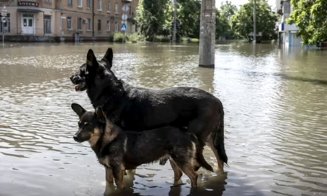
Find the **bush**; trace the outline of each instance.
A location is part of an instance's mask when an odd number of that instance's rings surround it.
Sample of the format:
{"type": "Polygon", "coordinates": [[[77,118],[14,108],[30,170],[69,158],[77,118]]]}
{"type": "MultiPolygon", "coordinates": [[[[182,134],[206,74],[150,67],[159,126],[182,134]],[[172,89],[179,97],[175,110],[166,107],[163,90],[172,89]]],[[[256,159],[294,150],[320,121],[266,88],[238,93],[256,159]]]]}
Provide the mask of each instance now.
{"type": "Polygon", "coordinates": [[[120,32],[116,32],[115,34],[114,32],[113,41],[116,42],[120,42],[121,43],[125,41],[125,35],[124,34],[120,32]]]}
{"type": "Polygon", "coordinates": [[[137,33],[132,33],[134,34],[128,34],[127,37],[128,42],[135,43],[140,42],[138,41],[143,41],[144,39],[144,37],[143,37],[137,33]]]}
{"type": "Polygon", "coordinates": [[[199,43],[199,39],[197,38],[182,37],[181,40],[182,42],[191,43],[199,43]]]}
{"type": "Polygon", "coordinates": [[[155,35],[153,42],[170,42],[170,37],[169,36],[157,35],[156,37],[155,35]]]}

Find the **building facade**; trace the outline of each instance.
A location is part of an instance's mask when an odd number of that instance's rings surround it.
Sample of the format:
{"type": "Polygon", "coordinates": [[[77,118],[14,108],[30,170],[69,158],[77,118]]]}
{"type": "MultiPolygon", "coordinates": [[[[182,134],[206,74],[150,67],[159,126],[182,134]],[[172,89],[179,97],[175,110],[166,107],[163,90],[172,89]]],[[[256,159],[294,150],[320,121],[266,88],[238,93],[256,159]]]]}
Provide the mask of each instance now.
{"type": "Polygon", "coordinates": [[[284,46],[287,47],[298,47],[302,46],[302,42],[301,37],[297,36],[298,28],[295,24],[288,24],[287,21],[292,11],[292,7],[290,1],[291,0],[276,0],[276,4],[277,12],[281,15],[281,19],[279,22],[278,28],[279,34],[279,44],[284,46]]]}
{"type": "Polygon", "coordinates": [[[6,40],[15,41],[77,41],[100,40],[108,40],[116,32],[134,33],[136,29],[135,18],[138,0],[12,0],[6,1],[0,0],[1,9],[5,8],[7,12],[5,20],[1,20],[1,32],[4,31],[6,36],[6,40]]]}

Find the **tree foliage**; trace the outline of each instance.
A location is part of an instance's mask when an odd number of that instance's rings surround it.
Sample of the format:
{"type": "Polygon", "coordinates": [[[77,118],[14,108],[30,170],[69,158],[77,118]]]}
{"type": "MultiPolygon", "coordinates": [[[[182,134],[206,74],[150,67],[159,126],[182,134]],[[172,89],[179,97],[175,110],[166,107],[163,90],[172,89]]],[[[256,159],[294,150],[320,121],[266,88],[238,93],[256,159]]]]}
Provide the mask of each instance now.
{"type": "Polygon", "coordinates": [[[304,44],[316,44],[320,42],[327,41],[327,0],[292,0],[291,3],[293,7],[293,11],[291,14],[288,23],[295,23],[299,28],[299,34],[302,38],[304,44]]]}
{"type": "MultiPolygon", "coordinates": [[[[275,13],[273,13],[271,9],[266,0],[257,0],[256,3],[256,25],[257,33],[261,32],[262,34],[262,39],[267,40],[272,39],[275,35],[276,34],[275,29],[275,24],[277,20],[277,17],[275,13]]],[[[253,7],[254,5],[253,0],[250,0],[250,2],[241,6],[239,11],[232,17],[232,26],[233,30],[241,36],[241,37],[248,38],[249,34],[253,32],[253,7]]]]}
{"type": "Polygon", "coordinates": [[[180,23],[180,26],[179,31],[182,36],[193,37],[199,37],[200,18],[201,6],[201,1],[199,0],[178,0],[178,8],[179,6],[177,17],[180,23]]]}
{"type": "Polygon", "coordinates": [[[232,16],[236,14],[238,10],[237,11],[237,6],[232,4],[231,1],[227,1],[223,3],[222,3],[220,7],[220,15],[225,18],[229,21],[230,20],[232,16]]]}
{"type": "MultiPolygon", "coordinates": [[[[174,7],[171,0],[141,0],[138,7],[136,20],[140,28],[141,33],[145,36],[147,40],[153,40],[156,35],[168,35],[172,33],[173,25],[173,17],[174,7]]],[[[176,3],[176,17],[178,25],[178,29],[177,30],[178,36],[199,37],[200,14],[201,8],[201,0],[177,0],[176,3]]]]}
{"type": "Polygon", "coordinates": [[[230,2],[231,1],[227,1],[221,5],[219,10],[217,10],[216,17],[216,38],[219,39],[223,39],[223,38],[227,39],[231,39],[235,36],[233,31],[232,30],[232,26],[231,19],[233,15],[237,12],[237,7],[230,2]]]}
{"type": "MultiPolygon", "coordinates": [[[[153,41],[156,35],[160,35],[167,36],[172,34],[174,17],[174,6],[172,0],[140,0],[136,16],[136,20],[141,32],[147,40],[153,41]]],[[[241,36],[247,38],[249,34],[253,31],[253,18],[252,14],[253,0],[251,0],[246,4],[242,6],[238,11],[237,7],[230,2],[232,1],[227,1],[221,5],[220,9],[217,10],[216,19],[216,38],[221,38],[232,39],[241,36]]],[[[199,38],[200,31],[201,0],[176,0],[176,16],[178,25],[177,26],[177,37],[185,36],[188,37],[199,38]]],[[[257,0],[256,8],[257,16],[257,32],[262,32],[264,39],[270,39],[275,33],[275,24],[277,17],[271,10],[266,0],[257,0]]]]}
{"type": "Polygon", "coordinates": [[[153,40],[156,35],[160,34],[164,31],[163,26],[164,28],[165,18],[165,11],[169,0],[140,0],[137,11],[136,19],[138,24],[140,28],[141,33],[144,34],[147,40],[153,40]]]}

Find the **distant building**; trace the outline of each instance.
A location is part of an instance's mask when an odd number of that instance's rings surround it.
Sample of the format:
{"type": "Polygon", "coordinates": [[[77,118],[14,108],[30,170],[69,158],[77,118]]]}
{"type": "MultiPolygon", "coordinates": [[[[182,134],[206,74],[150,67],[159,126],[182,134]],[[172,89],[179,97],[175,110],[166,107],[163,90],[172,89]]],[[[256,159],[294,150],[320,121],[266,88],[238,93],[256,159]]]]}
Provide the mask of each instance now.
{"type": "Polygon", "coordinates": [[[287,20],[289,17],[292,11],[292,7],[290,1],[291,0],[276,0],[276,7],[277,11],[281,16],[281,21],[279,21],[278,29],[279,33],[279,42],[280,44],[285,46],[286,47],[297,47],[302,46],[302,42],[301,38],[297,36],[298,28],[295,24],[287,24],[287,20]]]}
{"type": "Polygon", "coordinates": [[[82,41],[93,40],[107,40],[116,32],[120,32],[126,30],[126,33],[133,33],[136,29],[135,19],[138,0],[0,0],[0,12],[4,5],[7,11],[6,21],[1,21],[0,26],[4,27],[0,32],[5,31],[6,40],[17,41],[71,41],[78,40],[82,41]]]}

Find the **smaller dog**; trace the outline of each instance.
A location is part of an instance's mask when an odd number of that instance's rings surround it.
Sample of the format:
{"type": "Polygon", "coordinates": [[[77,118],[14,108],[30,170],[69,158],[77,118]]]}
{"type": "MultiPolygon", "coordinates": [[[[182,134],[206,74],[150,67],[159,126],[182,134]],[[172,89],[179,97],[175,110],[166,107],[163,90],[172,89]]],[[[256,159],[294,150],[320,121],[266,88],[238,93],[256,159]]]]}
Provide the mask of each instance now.
{"type": "Polygon", "coordinates": [[[159,128],[140,132],[124,131],[119,127],[108,120],[101,108],[93,112],[87,111],[78,104],[74,103],[70,106],[79,117],[80,120],[78,124],[79,129],[73,137],[75,141],[80,142],[89,141],[91,147],[95,153],[99,161],[106,168],[106,179],[107,185],[112,184],[114,180],[118,188],[124,188],[123,179],[124,171],[134,169],[141,164],[150,163],[159,160],[161,157],[168,156],[174,173],[174,185],[178,184],[183,172],[190,178],[192,188],[197,187],[197,175],[196,171],[199,165],[197,156],[202,156],[200,160],[204,159],[203,155],[196,154],[197,139],[195,135],[171,126],[167,126],[159,128]]]}

